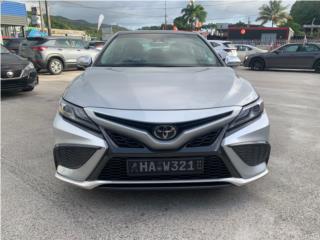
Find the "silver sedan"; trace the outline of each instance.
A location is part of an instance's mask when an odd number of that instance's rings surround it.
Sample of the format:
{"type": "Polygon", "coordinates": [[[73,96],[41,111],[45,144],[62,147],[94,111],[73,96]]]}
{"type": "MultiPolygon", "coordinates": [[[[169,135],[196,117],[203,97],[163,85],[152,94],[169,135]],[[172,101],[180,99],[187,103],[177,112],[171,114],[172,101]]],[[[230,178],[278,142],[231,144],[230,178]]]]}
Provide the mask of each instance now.
{"type": "MultiPolygon", "coordinates": [[[[269,136],[269,121],[261,98],[248,81],[241,78],[217,56],[211,45],[197,33],[161,31],[133,31],[118,33],[109,41],[94,62],[88,57],[82,57],[77,64],[87,68],[85,72],[75,79],[66,90],[60,101],[59,110],[54,121],[55,142],[54,149],[54,156],[57,178],[68,183],[87,189],[99,187],[120,188],[203,188],[230,185],[242,186],[268,174],[267,165],[270,153],[269,136]]],[[[233,65],[231,60],[228,65],[233,65]]]]}

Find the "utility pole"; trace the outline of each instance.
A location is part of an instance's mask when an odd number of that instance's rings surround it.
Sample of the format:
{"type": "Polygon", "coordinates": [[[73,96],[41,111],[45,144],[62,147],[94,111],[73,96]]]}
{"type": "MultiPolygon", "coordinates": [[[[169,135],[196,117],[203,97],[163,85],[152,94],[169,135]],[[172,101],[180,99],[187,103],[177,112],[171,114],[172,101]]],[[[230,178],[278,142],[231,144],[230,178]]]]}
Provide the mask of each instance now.
{"type": "Polygon", "coordinates": [[[166,0],[165,1],[165,10],[164,8],[165,12],[164,19],[165,20],[164,29],[165,31],[167,28],[167,11],[166,0]]]}
{"type": "Polygon", "coordinates": [[[43,33],[44,29],[44,22],[42,10],[41,1],[39,0],[39,10],[41,22],[41,30],[43,33]]]}
{"type": "Polygon", "coordinates": [[[49,36],[51,36],[51,24],[49,12],[47,1],[48,0],[45,0],[46,15],[47,21],[48,35],[49,36]]]}

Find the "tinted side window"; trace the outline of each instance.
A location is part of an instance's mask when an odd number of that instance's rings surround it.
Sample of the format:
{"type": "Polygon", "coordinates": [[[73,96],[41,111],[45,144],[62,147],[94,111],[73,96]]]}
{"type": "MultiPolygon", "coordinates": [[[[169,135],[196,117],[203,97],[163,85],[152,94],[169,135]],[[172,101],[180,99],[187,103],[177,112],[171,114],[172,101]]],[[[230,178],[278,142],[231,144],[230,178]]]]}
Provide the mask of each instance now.
{"type": "Polygon", "coordinates": [[[315,52],[320,51],[320,49],[316,46],[312,44],[308,44],[304,46],[301,46],[300,51],[303,52],[315,52]]]}
{"type": "Polygon", "coordinates": [[[281,50],[281,51],[290,53],[291,52],[297,52],[297,51],[299,47],[299,45],[287,45],[289,46],[285,46],[279,49],[281,50]]]}
{"type": "Polygon", "coordinates": [[[56,40],[49,40],[45,42],[42,44],[46,46],[52,47],[56,46],[56,40]]]}
{"type": "Polygon", "coordinates": [[[57,47],[61,47],[66,48],[70,47],[70,44],[67,39],[58,39],[54,41],[56,42],[55,43],[57,47]]]}
{"type": "Polygon", "coordinates": [[[84,44],[82,40],[72,39],[69,40],[71,44],[71,47],[76,48],[84,48],[84,44]]]}
{"type": "Polygon", "coordinates": [[[246,46],[240,45],[238,45],[237,48],[238,51],[248,51],[252,49],[246,46]]]}

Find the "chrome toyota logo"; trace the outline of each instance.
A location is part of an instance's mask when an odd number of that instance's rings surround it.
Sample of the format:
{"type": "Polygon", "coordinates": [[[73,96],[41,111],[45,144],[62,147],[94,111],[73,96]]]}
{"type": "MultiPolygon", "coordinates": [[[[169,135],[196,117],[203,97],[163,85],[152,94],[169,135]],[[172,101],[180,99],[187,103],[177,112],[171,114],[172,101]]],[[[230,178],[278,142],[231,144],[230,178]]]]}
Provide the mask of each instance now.
{"type": "Polygon", "coordinates": [[[177,131],[176,127],[175,127],[171,125],[160,125],[156,127],[155,127],[153,132],[155,137],[162,140],[168,140],[172,139],[177,135],[177,131]]]}
{"type": "Polygon", "coordinates": [[[11,71],[8,71],[6,74],[6,75],[8,78],[12,78],[14,75],[15,74],[11,71]]]}

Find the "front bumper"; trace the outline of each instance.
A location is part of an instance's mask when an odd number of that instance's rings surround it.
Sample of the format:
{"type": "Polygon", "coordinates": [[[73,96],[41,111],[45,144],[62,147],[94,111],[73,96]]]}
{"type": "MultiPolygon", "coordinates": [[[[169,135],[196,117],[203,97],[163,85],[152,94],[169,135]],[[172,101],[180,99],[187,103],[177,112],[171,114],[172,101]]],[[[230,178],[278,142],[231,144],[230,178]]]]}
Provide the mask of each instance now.
{"type": "Polygon", "coordinates": [[[56,138],[55,147],[64,146],[76,146],[88,148],[97,150],[81,166],[73,167],[67,167],[60,164],[56,161],[56,177],[61,180],[70,184],[87,189],[92,189],[98,187],[121,188],[131,189],[138,188],[187,188],[194,187],[198,188],[228,185],[242,186],[258,179],[268,174],[267,165],[269,155],[268,151],[263,160],[257,163],[254,161],[249,162],[241,158],[239,153],[236,151],[237,146],[254,146],[261,145],[269,147],[268,139],[269,137],[269,120],[265,111],[260,117],[243,127],[232,132],[222,131],[219,137],[214,144],[207,147],[202,147],[190,149],[182,148],[152,151],[144,149],[130,149],[115,147],[111,141],[102,134],[91,132],[66,120],[57,113],[54,123],[54,129],[56,138]],[[154,180],[140,180],[102,179],[98,176],[110,159],[117,157],[137,157],[141,158],[146,157],[178,157],[203,156],[210,156],[217,155],[222,159],[230,172],[230,176],[219,178],[196,179],[154,180]]]}
{"type": "Polygon", "coordinates": [[[31,88],[38,84],[38,76],[36,72],[32,72],[27,76],[19,78],[9,79],[1,79],[1,91],[4,92],[15,91],[19,91],[31,88]]]}

